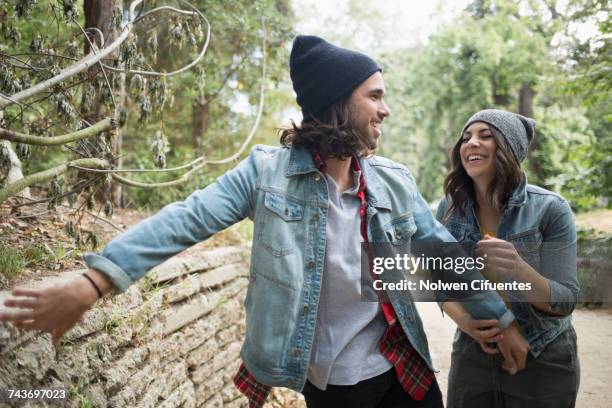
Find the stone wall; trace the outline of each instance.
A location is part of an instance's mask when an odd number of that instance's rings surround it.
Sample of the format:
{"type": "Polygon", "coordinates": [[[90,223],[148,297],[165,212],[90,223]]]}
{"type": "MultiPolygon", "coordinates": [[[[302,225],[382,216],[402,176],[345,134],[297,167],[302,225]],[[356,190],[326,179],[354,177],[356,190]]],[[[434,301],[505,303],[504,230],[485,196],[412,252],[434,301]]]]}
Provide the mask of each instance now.
{"type": "MultiPolygon", "coordinates": [[[[247,403],[233,385],[232,378],[239,366],[239,352],[245,328],[243,303],[248,281],[248,248],[227,247],[201,252],[196,255],[174,258],[153,270],[146,277],[123,294],[98,302],[84,317],[83,321],[66,334],[60,346],[53,348],[49,334],[19,330],[7,324],[0,323],[0,389],[66,387],[70,392],[70,400],[62,405],[80,407],[242,407],[247,403]]],[[[292,407],[303,405],[295,393],[276,390],[268,405],[292,407]]],[[[50,284],[69,279],[84,271],[72,271],[36,284],[50,284]]],[[[9,293],[0,293],[0,305],[9,293]]],[[[46,406],[38,401],[27,406],[46,406]]]]}

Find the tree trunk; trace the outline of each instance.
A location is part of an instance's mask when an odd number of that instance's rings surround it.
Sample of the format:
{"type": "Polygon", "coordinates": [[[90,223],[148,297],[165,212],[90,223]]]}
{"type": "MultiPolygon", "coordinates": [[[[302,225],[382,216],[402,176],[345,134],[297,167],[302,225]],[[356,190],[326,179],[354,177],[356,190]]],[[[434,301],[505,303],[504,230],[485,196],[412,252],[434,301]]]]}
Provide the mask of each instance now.
{"type": "Polygon", "coordinates": [[[520,114],[527,117],[532,118],[533,116],[533,99],[535,95],[535,92],[531,84],[526,83],[521,86],[519,97],[519,105],[518,109],[520,114]]]}
{"type": "MultiPolygon", "coordinates": [[[[103,32],[106,44],[111,40],[111,35],[115,34],[114,30],[111,26],[112,12],[116,4],[120,5],[121,1],[111,0],[84,0],[85,28],[95,27],[103,32]]],[[[88,34],[90,41],[100,48],[101,45],[99,35],[92,31],[88,34]]],[[[85,40],[84,49],[86,55],[91,51],[89,43],[85,40]]]]}
{"type": "MultiPolygon", "coordinates": [[[[112,25],[112,17],[113,9],[117,6],[122,8],[122,0],[84,0],[85,27],[90,28],[94,27],[99,29],[104,35],[104,43],[107,44],[119,34],[112,25]]],[[[117,128],[110,141],[111,149],[111,154],[115,158],[112,162],[113,167],[118,168],[122,166],[121,152],[122,144],[122,136],[121,129],[117,128]]],[[[102,192],[102,196],[98,199],[103,199],[108,196],[116,207],[123,207],[123,197],[121,184],[117,183],[112,183],[110,190],[102,192]]],[[[109,114],[105,110],[103,105],[94,100],[94,104],[88,116],[88,120],[95,122],[99,121],[102,117],[109,114]]],[[[120,74],[122,79],[119,91],[119,97],[114,99],[117,104],[117,111],[112,115],[117,118],[118,112],[122,107],[124,102],[125,74],[120,74]]],[[[89,33],[89,40],[97,46],[101,48],[100,36],[93,32],[89,33]]],[[[102,75],[99,66],[95,65],[90,70],[90,75],[102,75]]],[[[89,43],[86,40],[84,45],[86,54],[91,51],[89,43]]],[[[112,53],[110,57],[118,57],[117,53],[112,53]]],[[[108,86],[105,79],[104,86],[108,86]]]]}
{"type": "MultiPolygon", "coordinates": [[[[22,164],[18,157],[11,147],[10,141],[5,140],[0,140],[0,155],[7,157],[4,162],[0,165],[0,190],[3,190],[7,186],[16,182],[24,178],[22,170],[22,164]]],[[[26,188],[20,192],[19,196],[31,198],[29,188],[26,188]]]]}
{"type": "MultiPolygon", "coordinates": [[[[519,103],[518,110],[521,115],[531,118],[533,118],[533,100],[535,93],[533,87],[529,82],[522,85],[519,94],[519,103]]],[[[533,159],[535,160],[529,160],[529,166],[535,182],[542,183],[544,178],[540,161],[533,159]]],[[[529,149],[528,156],[530,159],[533,157],[533,153],[539,149],[539,139],[536,135],[532,141],[529,149]]]]}
{"type": "Polygon", "coordinates": [[[204,152],[204,139],[210,123],[209,108],[209,103],[205,97],[200,95],[193,100],[192,105],[192,145],[196,152],[201,156],[204,152]]]}
{"type": "Polygon", "coordinates": [[[494,76],[491,81],[492,85],[492,95],[495,106],[507,106],[510,102],[510,97],[508,94],[507,90],[500,90],[497,83],[497,81],[494,76]]]}
{"type": "MultiPolygon", "coordinates": [[[[18,157],[11,147],[11,143],[7,140],[0,140],[0,190],[4,188],[6,185],[11,184],[19,180],[24,178],[22,170],[22,164],[18,157]],[[1,160],[3,156],[5,160],[1,160]]],[[[31,198],[29,188],[22,190],[20,196],[28,198],[31,198]]],[[[5,113],[0,109],[0,123],[1,123],[5,113]]]]}

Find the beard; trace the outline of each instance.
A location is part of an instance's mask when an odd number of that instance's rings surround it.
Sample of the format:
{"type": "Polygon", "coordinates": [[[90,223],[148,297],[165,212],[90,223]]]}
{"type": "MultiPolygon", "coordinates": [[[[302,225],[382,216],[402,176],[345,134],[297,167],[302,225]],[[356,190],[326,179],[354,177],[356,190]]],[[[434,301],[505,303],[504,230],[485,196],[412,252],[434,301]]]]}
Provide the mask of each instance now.
{"type": "Polygon", "coordinates": [[[364,123],[361,122],[352,118],[349,121],[351,132],[353,137],[357,140],[358,144],[365,155],[374,153],[374,152],[378,146],[378,139],[373,136],[370,127],[369,121],[364,123]]]}

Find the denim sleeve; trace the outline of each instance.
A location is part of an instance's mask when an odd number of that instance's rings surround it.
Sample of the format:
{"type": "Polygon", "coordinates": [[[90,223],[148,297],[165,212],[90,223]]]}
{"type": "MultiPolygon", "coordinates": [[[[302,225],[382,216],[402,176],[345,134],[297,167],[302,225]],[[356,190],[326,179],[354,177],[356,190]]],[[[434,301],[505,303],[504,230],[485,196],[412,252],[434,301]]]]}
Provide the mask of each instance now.
{"type": "MultiPolygon", "coordinates": [[[[456,242],[456,240],[444,226],[435,219],[429,207],[421,194],[417,192],[413,210],[417,230],[413,236],[413,242],[419,242],[428,243],[422,247],[435,251],[435,243],[445,243],[456,242]]],[[[479,291],[462,304],[475,319],[498,319],[502,330],[510,325],[514,319],[514,315],[507,307],[496,291],[479,291]]],[[[451,270],[435,271],[442,274],[441,278],[457,282],[468,282],[485,278],[475,269],[467,270],[462,274],[458,274],[451,270]]],[[[425,256],[466,257],[465,252],[458,246],[448,246],[444,254],[438,253],[424,253],[425,256]]],[[[440,291],[436,294],[440,304],[450,298],[445,292],[440,291]]]]}
{"type": "Polygon", "coordinates": [[[105,247],[101,254],[88,253],[83,256],[88,266],[105,274],[110,278],[117,290],[123,292],[134,282],[143,276],[154,267],[180,252],[243,219],[253,215],[254,201],[257,179],[257,170],[253,153],[245,160],[204,189],[195,191],[184,201],[168,205],[155,215],[142,221],[114,239],[105,247]]]}
{"type": "Polygon", "coordinates": [[[548,279],[550,290],[550,297],[549,304],[552,312],[563,315],[568,315],[572,313],[578,300],[579,286],[577,275],[577,236],[571,208],[566,200],[556,200],[549,209],[550,217],[543,230],[543,243],[541,249],[541,274],[548,279]]]}

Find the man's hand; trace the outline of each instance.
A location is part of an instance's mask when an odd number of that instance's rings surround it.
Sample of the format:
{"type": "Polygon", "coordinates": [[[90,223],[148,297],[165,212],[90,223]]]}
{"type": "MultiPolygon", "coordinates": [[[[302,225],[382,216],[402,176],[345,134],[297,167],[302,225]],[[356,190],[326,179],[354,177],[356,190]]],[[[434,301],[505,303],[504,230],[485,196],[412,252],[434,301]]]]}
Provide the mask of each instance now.
{"type": "Polygon", "coordinates": [[[525,368],[525,366],[527,355],[530,349],[529,343],[524,339],[517,326],[516,322],[514,322],[502,332],[503,337],[497,344],[499,350],[504,357],[504,361],[502,367],[508,371],[512,375],[525,368]]]}
{"type": "MultiPolygon", "coordinates": [[[[80,320],[82,316],[98,299],[98,295],[92,284],[84,276],[78,276],[68,282],[47,287],[34,289],[17,287],[12,290],[12,297],[5,300],[4,305],[8,307],[19,308],[15,310],[0,312],[0,320],[10,322],[16,327],[22,329],[51,331],[53,343],[57,344],[62,336],[80,320]]],[[[98,285],[104,293],[109,292],[113,285],[104,275],[96,271],[91,270],[87,273],[98,285]]]]}

